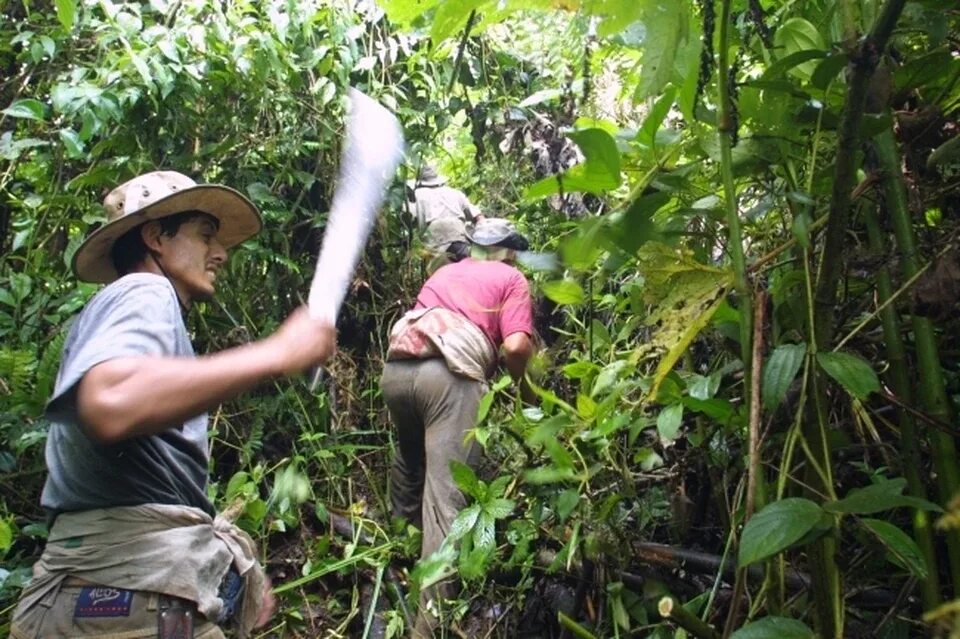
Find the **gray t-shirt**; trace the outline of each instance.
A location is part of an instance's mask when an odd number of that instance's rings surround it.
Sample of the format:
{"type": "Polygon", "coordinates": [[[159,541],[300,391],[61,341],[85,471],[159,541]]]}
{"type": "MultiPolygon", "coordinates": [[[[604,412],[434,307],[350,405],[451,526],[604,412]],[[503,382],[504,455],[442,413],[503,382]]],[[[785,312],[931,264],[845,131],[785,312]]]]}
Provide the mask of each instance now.
{"type": "Polygon", "coordinates": [[[51,426],[45,448],[48,473],[40,503],[52,517],[60,512],[155,503],[195,506],[213,515],[214,509],[206,494],[208,474],[207,414],[203,414],[157,435],[133,438],[114,444],[100,444],[88,437],[77,419],[76,389],[80,380],[92,367],[111,359],[142,356],[166,356],[195,357],[183,320],[175,291],[166,278],[148,273],[135,273],[123,277],[103,289],[91,299],[71,327],[65,344],[54,392],[45,412],[51,426]]]}

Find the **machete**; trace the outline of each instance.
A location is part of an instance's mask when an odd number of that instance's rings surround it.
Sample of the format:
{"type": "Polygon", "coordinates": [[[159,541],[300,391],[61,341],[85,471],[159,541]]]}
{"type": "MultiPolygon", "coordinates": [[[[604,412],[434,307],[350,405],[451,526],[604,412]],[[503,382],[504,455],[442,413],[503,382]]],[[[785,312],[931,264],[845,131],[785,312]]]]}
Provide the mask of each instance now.
{"type": "MultiPolygon", "coordinates": [[[[339,174],[308,298],[309,312],[313,317],[326,320],[334,325],[365,243],[375,221],[387,187],[402,157],[404,144],[401,128],[397,118],[381,105],[361,92],[352,88],[348,92],[349,108],[339,174]]],[[[320,368],[313,377],[312,388],[317,383],[320,373],[320,368]]]]}

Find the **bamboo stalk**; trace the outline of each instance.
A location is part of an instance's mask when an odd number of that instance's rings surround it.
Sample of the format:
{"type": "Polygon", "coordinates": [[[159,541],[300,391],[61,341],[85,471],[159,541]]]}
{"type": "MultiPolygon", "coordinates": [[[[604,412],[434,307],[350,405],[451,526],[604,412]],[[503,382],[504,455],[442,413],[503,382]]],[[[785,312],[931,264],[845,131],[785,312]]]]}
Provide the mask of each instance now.
{"type": "MultiPolygon", "coordinates": [[[[903,275],[913,277],[920,269],[914,232],[901,167],[901,160],[892,129],[887,129],[874,138],[874,144],[879,164],[884,174],[883,182],[886,204],[901,258],[903,275]]],[[[913,315],[911,319],[914,336],[919,376],[919,396],[925,411],[938,420],[950,424],[954,423],[952,411],[945,387],[933,323],[927,318],[913,315]]],[[[955,441],[952,435],[938,431],[931,434],[934,466],[936,470],[940,503],[946,505],[956,493],[960,480],[955,441]]],[[[954,591],[960,593],[960,530],[951,530],[946,533],[949,563],[954,591]]]]}
{"type": "MultiPolygon", "coordinates": [[[[814,335],[813,350],[829,350],[834,334],[834,309],[843,267],[845,236],[849,224],[851,197],[857,171],[857,156],[860,146],[860,131],[870,80],[907,0],[886,0],[871,31],[850,53],[848,92],[839,128],[833,183],[824,245],[814,300],[812,331],[814,335]]],[[[836,563],[836,538],[835,533],[823,537],[810,546],[809,556],[814,583],[815,625],[819,635],[828,639],[843,637],[843,605],[841,576],[836,563]]],[[[831,451],[825,436],[827,420],[825,381],[822,374],[815,374],[805,434],[819,465],[825,469],[830,469],[831,451]]],[[[821,486],[818,476],[812,472],[810,463],[805,474],[813,489],[829,494],[833,486],[821,486]]]]}
{"type": "Polygon", "coordinates": [[[558,612],[558,621],[563,628],[570,631],[573,635],[579,639],[596,639],[596,636],[584,627],[562,612],[558,612]]]}
{"type": "MultiPolygon", "coordinates": [[[[880,314],[889,365],[888,380],[893,391],[907,404],[914,403],[906,357],[906,350],[901,336],[899,318],[894,307],[886,303],[893,299],[894,291],[891,277],[887,267],[881,267],[877,273],[877,294],[882,310],[880,314]]],[[[928,578],[921,583],[921,591],[925,610],[931,610],[942,602],[930,521],[925,510],[915,509],[913,515],[913,527],[914,537],[928,566],[928,578]]],[[[927,492],[919,471],[922,466],[919,447],[919,437],[914,416],[905,410],[900,410],[899,420],[901,453],[903,457],[903,472],[907,480],[909,494],[927,500],[927,492]]],[[[862,211],[871,252],[878,256],[884,254],[883,239],[875,213],[871,206],[863,206],[862,211]]]]}
{"type": "Polygon", "coordinates": [[[699,639],[720,639],[721,635],[713,627],[701,620],[695,615],[684,608],[676,598],[668,595],[661,598],[658,604],[658,612],[664,619],[669,619],[688,632],[699,639]]]}
{"type": "Polygon", "coordinates": [[[730,67],[729,52],[731,0],[722,0],[719,21],[719,30],[717,75],[718,93],[718,138],[720,153],[720,167],[724,196],[724,202],[728,232],[728,247],[734,271],[734,285],[739,297],[741,356],[746,371],[750,372],[750,366],[752,327],[751,291],[748,285],[736,189],[733,176],[732,142],[733,120],[729,74],[730,67]]]}

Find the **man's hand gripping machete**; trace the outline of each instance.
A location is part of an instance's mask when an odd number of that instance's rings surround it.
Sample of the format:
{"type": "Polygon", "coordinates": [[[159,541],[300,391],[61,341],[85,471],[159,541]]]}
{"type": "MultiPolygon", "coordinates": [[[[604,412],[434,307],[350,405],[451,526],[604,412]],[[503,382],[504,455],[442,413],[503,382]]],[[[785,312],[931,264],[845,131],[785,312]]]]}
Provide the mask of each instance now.
{"type": "MultiPolygon", "coordinates": [[[[348,93],[349,107],[340,171],[308,300],[309,313],[315,318],[327,320],[334,325],[361,253],[375,220],[389,181],[395,172],[403,153],[403,138],[401,128],[395,116],[375,101],[361,92],[351,88],[348,93]]],[[[317,369],[310,388],[316,387],[321,369],[317,369]]]]}

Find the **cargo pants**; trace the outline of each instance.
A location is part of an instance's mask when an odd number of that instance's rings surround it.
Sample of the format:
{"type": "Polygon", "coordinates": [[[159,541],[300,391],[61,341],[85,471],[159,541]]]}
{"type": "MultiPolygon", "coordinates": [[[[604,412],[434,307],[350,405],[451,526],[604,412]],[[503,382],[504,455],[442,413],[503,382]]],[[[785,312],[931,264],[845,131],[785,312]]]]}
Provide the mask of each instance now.
{"type": "MultiPolygon", "coordinates": [[[[160,614],[175,598],[153,593],[118,589],[84,583],[69,578],[58,590],[28,609],[19,606],[13,617],[10,635],[12,639],[59,639],[66,638],[105,639],[145,639],[159,637],[160,614]]],[[[178,599],[176,605],[189,609],[192,619],[192,635],[187,627],[173,625],[164,636],[188,639],[225,639],[224,632],[197,612],[195,604],[178,599]]]]}
{"type": "MultiPolygon", "coordinates": [[[[436,359],[391,361],[386,364],[381,381],[383,396],[396,430],[397,446],[390,478],[390,492],[393,514],[405,518],[424,531],[420,558],[426,558],[440,547],[458,513],[465,505],[465,499],[453,480],[450,471],[450,462],[455,460],[474,467],[481,452],[475,441],[465,442],[465,434],[475,425],[479,403],[487,389],[486,383],[455,375],[449,371],[443,359],[436,359]]],[[[422,594],[415,637],[429,637],[436,622],[423,610],[427,601],[438,596],[451,597],[456,594],[456,584],[448,583],[422,594]]]]}

